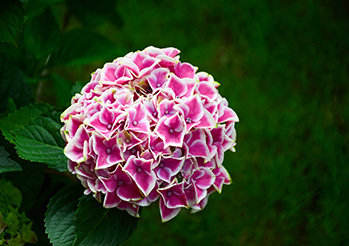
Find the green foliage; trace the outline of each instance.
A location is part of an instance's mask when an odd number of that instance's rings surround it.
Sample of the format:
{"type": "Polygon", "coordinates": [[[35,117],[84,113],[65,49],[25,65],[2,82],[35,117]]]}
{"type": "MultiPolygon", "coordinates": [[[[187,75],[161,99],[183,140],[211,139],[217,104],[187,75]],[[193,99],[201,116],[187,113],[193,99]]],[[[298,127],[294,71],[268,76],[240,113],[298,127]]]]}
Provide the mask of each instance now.
{"type": "Polygon", "coordinates": [[[50,167],[57,169],[58,171],[62,171],[66,170],[66,162],[67,160],[63,153],[63,141],[60,136],[59,132],[61,125],[56,122],[51,118],[50,119],[51,108],[47,106],[36,107],[32,105],[30,105],[20,109],[0,120],[0,127],[2,132],[7,140],[14,144],[18,154],[21,158],[31,161],[40,162],[47,164],[50,167]]]}
{"type": "Polygon", "coordinates": [[[60,32],[59,27],[53,14],[50,8],[48,6],[40,15],[33,18],[29,19],[25,26],[24,40],[26,47],[29,52],[33,53],[36,58],[40,58],[41,57],[46,56],[52,52],[55,48],[59,40],[60,36],[60,32]]]}
{"type": "Polygon", "coordinates": [[[62,190],[52,197],[48,205],[45,220],[46,231],[50,240],[53,245],[62,246],[99,245],[118,245],[124,242],[131,234],[136,227],[138,220],[127,213],[118,209],[104,209],[92,196],[82,196],[78,204],[78,199],[79,193],[73,193],[69,187],[62,190]]]}
{"type": "Polygon", "coordinates": [[[83,196],[80,200],[76,214],[77,237],[73,244],[74,246],[83,245],[118,245],[124,242],[132,233],[136,228],[138,219],[129,215],[126,211],[122,211],[116,208],[110,209],[105,209],[92,197],[83,196]]]}
{"type": "Polygon", "coordinates": [[[79,193],[75,192],[70,187],[67,189],[63,189],[52,197],[47,207],[45,219],[45,228],[51,243],[54,245],[64,245],[69,246],[73,245],[74,240],[76,236],[76,227],[74,224],[75,219],[74,215],[78,204],[79,193]]]}
{"type": "Polygon", "coordinates": [[[10,155],[6,152],[2,146],[0,146],[0,173],[7,172],[17,171],[21,171],[22,169],[20,165],[14,161],[7,157],[10,155]]]}
{"type": "Polygon", "coordinates": [[[19,0],[14,0],[10,1],[1,1],[0,20],[0,42],[8,42],[12,44],[17,45],[18,40],[20,34],[22,30],[24,19],[24,13],[23,9],[19,0]]]}
{"type": "Polygon", "coordinates": [[[79,65],[88,64],[97,60],[101,59],[105,60],[112,59],[118,51],[117,46],[107,38],[97,33],[92,32],[87,29],[75,29],[63,35],[60,42],[50,58],[50,64],[60,64],[79,65]]]}
{"type": "Polygon", "coordinates": [[[0,245],[10,245],[17,246],[22,245],[25,243],[33,243],[37,242],[37,238],[35,233],[31,230],[32,224],[30,220],[26,217],[24,213],[20,213],[19,209],[22,199],[21,193],[17,188],[12,185],[12,183],[3,179],[0,179],[0,245]]]}
{"type": "MultiPolygon", "coordinates": [[[[320,245],[345,245],[348,240],[347,225],[349,220],[348,203],[348,123],[349,119],[348,100],[348,38],[347,5],[342,1],[258,1],[197,1],[113,1],[50,0],[1,1],[0,16],[0,128],[6,139],[0,138],[0,174],[18,187],[23,197],[22,208],[30,218],[41,245],[49,244],[42,222],[46,205],[51,197],[46,220],[48,234],[54,245],[71,245],[73,237],[82,244],[95,240],[88,231],[98,232],[101,228],[86,228],[79,218],[98,222],[96,214],[88,214],[88,208],[96,211],[104,223],[114,211],[104,210],[90,198],[82,199],[77,212],[78,191],[72,188],[72,195],[56,191],[63,186],[70,186],[74,179],[61,170],[66,170],[66,160],[62,152],[64,144],[59,134],[59,115],[69,103],[71,96],[80,91],[95,69],[117,57],[150,45],[163,47],[172,46],[181,49],[181,60],[190,62],[213,75],[220,84],[219,90],[239,116],[241,122],[236,125],[238,135],[236,153],[226,153],[225,164],[234,182],[231,186],[225,188],[221,195],[213,194],[205,210],[197,214],[181,213],[171,222],[164,224],[159,223],[158,207],[154,205],[142,210],[142,217],[136,231],[124,245],[320,245]],[[40,102],[49,103],[56,107],[41,106],[40,102]],[[81,224],[79,240],[76,233],[81,224]]],[[[16,212],[13,217],[13,232],[17,230],[20,212],[16,212]]],[[[2,214],[0,221],[0,229],[10,230],[2,214]]],[[[114,230],[108,230],[107,240],[113,241],[114,230]]],[[[11,239],[18,245],[25,233],[11,239]]],[[[16,211],[20,209],[18,203],[6,207],[16,211]]],[[[8,188],[15,200],[18,194],[13,188],[8,188]]],[[[6,203],[0,202],[0,208],[6,203]]]]}

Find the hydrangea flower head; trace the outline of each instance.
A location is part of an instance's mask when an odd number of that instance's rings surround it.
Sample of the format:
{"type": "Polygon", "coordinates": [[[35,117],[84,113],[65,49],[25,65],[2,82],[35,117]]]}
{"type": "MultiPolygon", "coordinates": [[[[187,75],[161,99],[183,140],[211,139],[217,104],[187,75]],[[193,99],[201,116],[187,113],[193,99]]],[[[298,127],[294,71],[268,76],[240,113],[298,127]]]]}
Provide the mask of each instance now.
{"type": "Polygon", "coordinates": [[[236,113],[229,107],[226,99],[221,97],[217,89],[219,84],[215,82],[212,76],[204,72],[197,72],[197,68],[188,63],[179,61],[179,50],[174,48],[161,48],[149,47],[142,51],[138,51],[117,59],[94,72],[90,82],[77,94],[72,99],[71,106],[62,113],[61,119],[64,124],[61,132],[66,144],[64,151],[69,160],[67,168],[81,180],[86,195],[90,193],[107,208],[118,208],[126,211],[133,216],[139,217],[139,208],[158,201],[162,221],[168,221],[177,215],[182,208],[191,208],[194,213],[204,208],[211,193],[216,191],[221,192],[224,184],[231,184],[231,178],[223,165],[224,151],[234,150],[236,135],[234,125],[238,120],[236,113]]]}

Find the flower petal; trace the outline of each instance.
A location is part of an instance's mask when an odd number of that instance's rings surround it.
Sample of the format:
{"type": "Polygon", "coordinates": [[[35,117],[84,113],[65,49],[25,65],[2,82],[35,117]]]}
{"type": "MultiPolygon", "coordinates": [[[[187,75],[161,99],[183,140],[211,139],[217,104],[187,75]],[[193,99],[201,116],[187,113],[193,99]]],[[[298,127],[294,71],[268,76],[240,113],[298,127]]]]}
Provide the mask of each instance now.
{"type": "Polygon", "coordinates": [[[135,156],[131,156],[127,161],[123,169],[126,172],[130,175],[137,185],[140,190],[142,191],[145,196],[148,196],[151,191],[155,186],[156,182],[156,178],[155,174],[151,169],[152,164],[152,160],[146,160],[142,158],[136,158],[135,156]]]}

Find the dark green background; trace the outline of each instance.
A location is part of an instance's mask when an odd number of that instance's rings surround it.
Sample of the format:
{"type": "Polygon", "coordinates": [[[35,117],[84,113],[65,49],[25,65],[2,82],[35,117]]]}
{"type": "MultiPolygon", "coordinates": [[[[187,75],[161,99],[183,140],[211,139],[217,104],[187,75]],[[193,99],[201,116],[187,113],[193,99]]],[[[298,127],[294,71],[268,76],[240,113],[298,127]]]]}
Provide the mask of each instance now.
{"type": "Polygon", "coordinates": [[[125,245],[336,245],[347,245],[349,220],[348,199],[349,195],[348,120],[349,115],[348,80],[348,4],[344,1],[259,1],[255,0],[225,1],[81,1],[24,1],[24,26],[16,45],[6,43],[7,48],[18,51],[17,62],[26,83],[20,90],[30,93],[26,98],[18,97],[18,90],[10,92],[5,96],[14,98],[17,107],[29,101],[43,101],[62,107],[69,105],[72,87],[76,81],[86,83],[95,69],[110,61],[131,51],[141,50],[150,45],[161,47],[173,46],[181,50],[181,61],[189,62],[212,75],[221,84],[219,90],[239,116],[240,122],[236,124],[237,134],[237,153],[226,153],[224,165],[231,174],[233,184],[223,188],[222,194],[211,194],[207,207],[203,211],[193,215],[184,210],[174,219],[164,224],[160,223],[158,204],[144,208],[137,229],[125,245]],[[80,33],[68,33],[78,29],[80,33]]]}

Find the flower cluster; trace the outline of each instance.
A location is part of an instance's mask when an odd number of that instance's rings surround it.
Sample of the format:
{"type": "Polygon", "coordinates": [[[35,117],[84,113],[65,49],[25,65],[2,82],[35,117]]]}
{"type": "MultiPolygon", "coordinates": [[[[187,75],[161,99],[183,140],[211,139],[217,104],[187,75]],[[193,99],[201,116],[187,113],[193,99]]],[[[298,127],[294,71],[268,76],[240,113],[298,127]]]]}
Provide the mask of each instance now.
{"type": "Polygon", "coordinates": [[[64,152],[69,159],[68,169],[79,178],[86,189],[85,194],[93,193],[96,199],[103,202],[103,206],[107,208],[117,207],[135,216],[139,216],[139,206],[147,206],[158,199],[162,221],[168,221],[177,215],[182,207],[191,208],[193,212],[203,209],[206,205],[209,194],[215,191],[221,192],[223,185],[231,182],[229,175],[222,164],[225,150],[234,150],[236,134],[234,124],[239,118],[229,106],[226,99],[221,97],[217,89],[219,85],[212,76],[204,72],[197,72],[197,68],[188,63],[179,62],[179,50],[174,48],[163,48],[148,47],[142,51],[131,53],[110,63],[106,63],[102,69],[97,69],[92,75],[91,81],[82,89],[81,94],[76,94],[72,99],[72,104],[60,117],[64,125],[61,132],[66,144],[64,152]]]}

